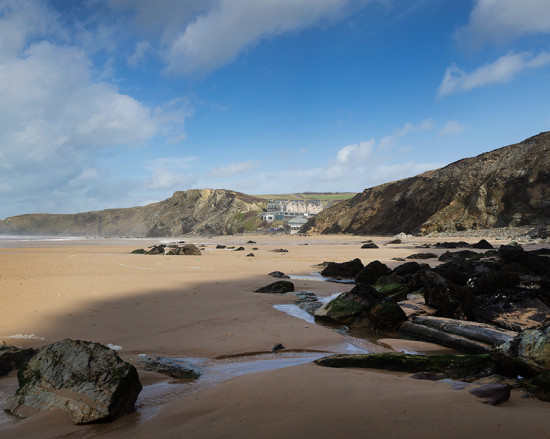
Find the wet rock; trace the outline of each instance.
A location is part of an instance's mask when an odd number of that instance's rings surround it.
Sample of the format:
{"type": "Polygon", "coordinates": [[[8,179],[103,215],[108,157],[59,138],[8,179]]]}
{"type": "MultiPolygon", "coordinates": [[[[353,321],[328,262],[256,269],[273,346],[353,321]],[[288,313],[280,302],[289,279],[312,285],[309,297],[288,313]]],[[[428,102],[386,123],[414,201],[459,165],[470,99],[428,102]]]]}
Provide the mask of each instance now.
{"type": "Polygon", "coordinates": [[[405,313],[399,305],[389,298],[388,298],[372,307],[368,314],[368,318],[372,323],[375,329],[390,329],[394,328],[407,319],[407,317],[405,313]]]}
{"type": "Polygon", "coordinates": [[[486,354],[476,355],[448,355],[444,354],[430,355],[416,355],[400,353],[383,353],[379,354],[358,354],[354,355],[342,354],[328,356],[314,361],[316,364],[328,367],[351,367],[383,369],[393,371],[410,372],[408,373],[427,372],[442,373],[450,377],[455,378],[470,376],[491,369],[493,365],[491,356],[486,354]]]}
{"type": "Polygon", "coordinates": [[[271,272],[267,275],[277,278],[283,278],[288,279],[291,277],[289,276],[284,274],[283,272],[279,271],[274,271],[272,272],[271,272]]]}
{"type": "Polygon", "coordinates": [[[218,244],[217,246],[216,244],[216,249],[225,249],[226,247],[226,245],[224,245],[218,244]]]}
{"type": "Polygon", "coordinates": [[[539,399],[546,401],[550,401],[550,371],[546,371],[530,378],[522,380],[522,386],[528,391],[539,399]]]}
{"type": "MultiPolygon", "coordinates": [[[[375,284],[374,287],[378,292],[387,297],[397,302],[401,301],[406,299],[408,294],[411,292],[410,288],[406,285],[398,282],[388,283],[381,282],[375,284]]],[[[395,275],[385,276],[379,279],[379,281],[383,280],[384,282],[385,278],[395,277],[395,275]]]]}
{"type": "Polygon", "coordinates": [[[162,244],[161,245],[157,245],[150,247],[150,250],[148,251],[147,252],[148,255],[164,255],[165,253],[165,251],[166,245],[162,244]]]}
{"type": "Polygon", "coordinates": [[[13,370],[18,369],[39,351],[37,349],[29,348],[26,349],[24,348],[13,346],[8,346],[4,344],[0,344],[0,376],[6,375],[13,370]]]}
{"type": "Polygon", "coordinates": [[[485,239],[481,239],[480,241],[472,245],[471,247],[477,249],[492,249],[494,248],[492,244],[491,244],[487,241],[485,239]]]}
{"type": "Polygon", "coordinates": [[[343,324],[348,326],[359,327],[372,327],[373,323],[369,318],[369,313],[374,306],[387,298],[371,286],[364,284],[358,284],[350,291],[342,294],[316,311],[314,315],[316,319],[327,321],[331,323],[343,324]]]}
{"type": "Polygon", "coordinates": [[[80,424],[92,422],[112,420],[123,414],[133,410],[136,399],[142,388],[135,367],[121,360],[115,351],[97,343],[66,339],[40,349],[18,373],[19,388],[14,396],[8,398],[5,409],[18,417],[26,417],[37,411],[45,411],[59,409],[70,413],[75,423],[80,424]]]}
{"type": "Polygon", "coordinates": [[[137,249],[132,251],[131,254],[147,254],[147,251],[146,250],[142,248],[143,249],[137,249]]]}
{"type": "Polygon", "coordinates": [[[193,244],[186,244],[182,246],[174,246],[176,247],[170,249],[166,254],[169,255],[201,255],[201,251],[198,247],[193,244]]]}
{"type": "Polygon", "coordinates": [[[433,271],[428,271],[421,274],[421,278],[424,284],[424,296],[426,305],[436,308],[438,316],[451,318],[465,320],[472,316],[474,308],[478,305],[478,301],[472,292],[466,287],[454,284],[433,271]]]}
{"type": "Polygon", "coordinates": [[[375,260],[367,265],[359,272],[355,278],[355,283],[365,283],[370,285],[374,284],[379,277],[389,274],[391,271],[386,265],[377,260],[375,260]]]}
{"type": "Polygon", "coordinates": [[[479,398],[483,399],[482,403],[486,403],[494,406],[499,404],[505,401],[509,400],[510,396],[511,386],[508,384],[486,384],[469,390],[469,394],[470,393],[479,398]]]}
{"type": "Polygon", "coordinates": [[[452,242],[448,242],[438,243],[434,244],[435,247],[440,248],[450,249],[463,248],[469,248],[470,246],[471,245],[464,241],[456,241],[452,242]]]}
{"type": "Polygon", "coordinates": [[[241,246],[241,247],[236,248],[234,251],[244,251],[245,249],[245,248],[241,246]]]}
{"type": "Polygon", "coordinates": [[[280,343],[278,343],[273,346],[272,351],[274,352],[285,349],[285,347],[280,343]]]}
{"type": "Polygon", "coordinates": [[[535,329],[522,331],[514,339],[500,347],[499,351],[504,355],[526,366],[536,373],[550,370],[550,326],[540,330],[535,329]]]}
{"type": "Polygon", "coordinates": [[[149,371],[154,371],[178,379],[198,379],[202,373],[199,368],[188,361],[181,359],[164,357],[162,356],[150,357],[145,354],[140,354],[139,357],[138,362],[144,366],[144,370],[149,371]]]}
{"type": "Polygon", "coordinates": [[[475,252],[471,250],[461,250],[463,251],[453,252],[448,251],[441,255],[438,260],[442,262],[452,262],[456,264],[462,264],[467,260],[473,258],[479,258],[481,257],[480,253],[475,252]]]}
{"type": "Polygon", "coordinates": [[[416,273],[421,269],[421,265],[418,262],[414,261],[410,261],[412,262],[407,262],[396,267],[391,273],[397,275],[401,276],[412,275],[416,273]]]}
{"type": "Polygon", "coordinates": [[[364,267],[360,259],[356,258],[356,259],[342,263],[330,262],[329,261],[327,265],[321,273],[322,276],[331,277],[355,278],[364,267]]]}
{"type": "Polygon", "coordinates": [[[278,281],[273,283],[272,283],[256,290],[253,292],[262,293],[285,293],[294,291],[294,284],[289,281],[278,281]]]}
{"type": "Polygon", "coordinates": [[[433,259],[439,257],[435,254],[433,253],[415,253],[417,254],[413,254],[406,257],[408,259],[433,259]]]}

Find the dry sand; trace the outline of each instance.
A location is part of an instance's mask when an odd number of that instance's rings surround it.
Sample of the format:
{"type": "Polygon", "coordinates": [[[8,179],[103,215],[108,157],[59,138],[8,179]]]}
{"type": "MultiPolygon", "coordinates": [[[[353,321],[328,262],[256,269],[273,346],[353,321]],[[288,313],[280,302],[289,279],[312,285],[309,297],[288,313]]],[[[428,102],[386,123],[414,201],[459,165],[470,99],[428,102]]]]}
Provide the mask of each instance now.
{"type": "MultiPolygon", "coordinates": [[[[353,369],[328,369],[309,364],[313,354],[288,354],[307,364],[234,376],[244,369],[261,370],[268,361],[249,363],[261,357],[240,357],[252,353],[269,353],[274,344],[281,343],[291,351],[346,352],[352,342],[371,351],[396,350],[434,351],[434,345],[385,338],[379,343],[349,339],[332,330],[295,318],[273,308],[275,304],[293,304],[295,296],[257,294],[252,291],[275,280],[266,274],[276,269],[301,278],[294,280],[297,290],[314,292],[321,297],[351,289],[349,285],[325,282],[306,277],[317,271],[313,266],[324,261],[345,261],[358,257],[366,264],[376,258],[392,267],[399,263],[390,259],[422,251],[413,246],[430,241],[419,237],[403,244],[382,246],[389,238],[372,237],[381,249],[360,249],[364,237],[289,237],[243,236],[185,239],[189,242],[208,244],[202,256],[152,256],[128,254],[131,250],[156,244],[163,240],[97,240],[13,243],[0,250],[0,338],[11,344],[39,347],[68,337],[121,346],[120,357],[136,365],[145,388],[138,400],[138,411],[107,425],[73,426],[64,414],[38,414],[22,421],[5,414],[0,415],[0,438],[118,438],[311,437],[426,438],[453,437],[547,438],[550,430],[549,405],[515,391],[509,401],[497,407],[486,406],[466,391],[451,390],[448,384],[415,380],[406,375],[353,369]],[[193,384],[171,381],[162,375],[144,371],[136,360],[139,353],[196,359],[213,370],[209,379],[193,384]],[[243,252],[215,249],[217,243],[246,247],[243,252]],[[238,356],[227,364],[213,359],[222,356],[238,356]],[[269,252],[278,248],[288,249],[288,253],[269,252]],[[251,238],[256,244],[245,244],[251,238]],[[252,251],[256,257],[245,257],[252,251]],[[10,338],[18,334],[28,337],[10,338]]],[[[0,379],[0,404],[17,389],[17,381],[14,373],[0,379]]],[[[285,356],[269,354],[261,359],[281,359],[285,356]]],[[[446,250],[430,249],[439,254],[446,250]]]]}

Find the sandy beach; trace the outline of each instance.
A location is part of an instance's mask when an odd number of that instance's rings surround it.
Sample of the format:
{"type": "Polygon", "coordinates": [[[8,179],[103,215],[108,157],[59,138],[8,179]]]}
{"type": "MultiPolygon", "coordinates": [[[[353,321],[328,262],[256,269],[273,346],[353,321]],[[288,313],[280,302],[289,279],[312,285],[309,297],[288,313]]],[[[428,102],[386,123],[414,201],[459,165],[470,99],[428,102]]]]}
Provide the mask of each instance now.
{"type": "MultiPolygon", "coordinates": [[[[38,414],[22,421],[4,413],[0,414],[0,437],[5,438],[231,438],[274,437],[297,438],[315,437],[422,438],[456,437],[545,438],[550,430],[549,404],[533,398],[522,398],[523,392],[514,389],[510,400],[496,407],[483,404],[465,390],[452,390],[448,383],[415,380],[404,374],[368,370],[323,368],[310,363],[314,358],[331,353],[405,349],[428,353],[440,348],[429,344],[395,340],[357,339],[275,309],[274,305],[292,305],[297,298],[291,294],[258,294],[253,291],[275,280],[266,274],[277,269],[291,276],[297,291],[310,291],[323,298],[352,288],[346,284],[322,281],[315,265],[325,261],[343,262],[358,257],[365,264],[377,259],[393,268],[400,263],[391,259],[422,251],[413,247],[437,239],[415,238],[398,245],[384,245],[392,238],[347,236],[246,236],[183,239],[187,242],[206,245],[201,256],[156,256],[129,254],[133,250],[176,239],[123,240],[117,239],[4,241],[0,250],[0,340],[13,345],[39,347],[67,338],[86,340],[113,345],[123,359],[137,366],[144,389],[138,399],[136,412],[109,424],[76,426],[63,414],[38,414]],[[194,359],[208,372],[194,384],[175,380],[153,372],[145,372],[137,360],[140,353],[194,359]],[[361,241],[372,238],[380,249],[361,249],[361,241]],[[215,245],[244,246],[246,251],[217,250],[215,245]],[[270,353],[276,343],[283,343],[287,352],[270,353]],[[270,252],[281,247],[289,251],[281,253],[270,252]]],[[[0,404],[17,389],[16,373],[0,378],[0,404]]],[[[433,248],[429,251],[439,254],[447,250],[433,248]]]]}

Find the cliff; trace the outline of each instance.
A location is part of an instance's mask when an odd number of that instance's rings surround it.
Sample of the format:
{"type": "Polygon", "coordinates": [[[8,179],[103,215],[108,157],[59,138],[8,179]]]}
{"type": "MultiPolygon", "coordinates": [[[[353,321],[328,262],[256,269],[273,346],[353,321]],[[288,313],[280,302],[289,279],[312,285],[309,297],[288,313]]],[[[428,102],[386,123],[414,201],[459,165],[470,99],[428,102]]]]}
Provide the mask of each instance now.
{"type": "Polygon", "coordinates": [[[202,189],[175,192],[172,197],[166,200],[140,207],[113,209],[73,214],[29,214],[11,217],[0,221],[0,234],[115,236],[149,237],[178,236],[189,234],[208,235],[224,235],[256,229],[260,221],[258,216],[265,204],[264,200],[233,191],[225,190],[202,189]]]}
{"type": "Polygon", "coordinates": [[[303,232],[320,233],[380,234],[404,232],[425,234],[436,231],[451,231],[527,225],[550,219],[550,132],[545,132],[519,143],[511,145],[471,158],[464,159],[442,168],[413,177],[369,188],[352,198],[337,204],[319,214],[302,228],[303,232]]]}

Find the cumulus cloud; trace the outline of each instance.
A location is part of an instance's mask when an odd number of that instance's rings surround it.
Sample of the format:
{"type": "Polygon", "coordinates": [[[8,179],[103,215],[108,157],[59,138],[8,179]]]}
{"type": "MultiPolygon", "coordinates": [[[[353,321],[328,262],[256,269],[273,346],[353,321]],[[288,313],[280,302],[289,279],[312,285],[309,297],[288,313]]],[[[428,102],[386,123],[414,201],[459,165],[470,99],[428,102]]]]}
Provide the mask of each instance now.
{"type": "MultiPolygon", "coordinates": [[[[0,1],[0,153],[3,184],[0,190],[9,195],[10,203],[3,203],[2,211],[11,214],[29,212],[29,205],[35,211],[63,212],[70,206],[75,209],[87,206],[87,210],[102,206],[96,195],[104,185],[101,179],[114,177],[99,170],[99,155],[123,152],[131,148],[148,145],[155,136],[167,134],[163,130],[170,124],[181,126],[185,113],[175,104],[154,110],[131,96],[120,92],[116,85],[102,80],[89,55],[81,46],[72,45],[64,24],[44,1],[23,1],[0,1]]],[[[110,190],[105,193],[104,205],[118,192],[110,190]]],[[[121,182],[120,187],[132,187],[121,182]]]]}
{"type": "Polygon", "coordinates": [[[440,137],[444,136],[449,135],[459,134],[465,130],[465,127],[455,120],[451,121],[447,121],[441,130],[439,131],[438,136],[440,137]]]}
{"type": "Polygon", "coordinates": [[[342,13],[345,7],[353,3],[353,0],[325,0],[313,2],[309,0],[219,0],[216,5],[197,17],[193,22],[186,26],[184,31],[177,35],[169,45],[169,50],[167,54],[168,71],[172,73],[189,73],[210,71],[233,60],[244,50],[253,46],[263,39],[294,31],[298,31],[324,20],[329,20],[342,13]]]}
{"type": "Polygon", "coordinates": [[[459,92],[468,91],[475,88],[489,85],[509,82],[516,78],[522,71],[540,68],[550,63],[550,52],[542,52],[536,55],[530,52],[516,53],[512,52],[499,58],[495,61],[484,65],[469,73],[461,69],[454,64],[447,68],[442,82],[439,87],[438,93],[440,97],[459,92]]]}
{"type": "Polygon", "coordinates": [[[526,35],[541,33],[550,33],[550,3],[546,0],[476,0],[467,25],[457,31],[456,36],[458,40],[474,46],[482,46],[488,42],[495,43],[507,42],[526,35]]]}

